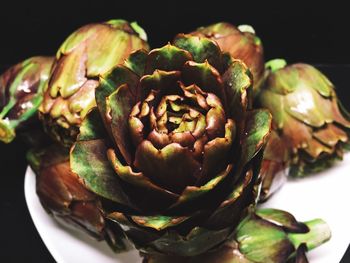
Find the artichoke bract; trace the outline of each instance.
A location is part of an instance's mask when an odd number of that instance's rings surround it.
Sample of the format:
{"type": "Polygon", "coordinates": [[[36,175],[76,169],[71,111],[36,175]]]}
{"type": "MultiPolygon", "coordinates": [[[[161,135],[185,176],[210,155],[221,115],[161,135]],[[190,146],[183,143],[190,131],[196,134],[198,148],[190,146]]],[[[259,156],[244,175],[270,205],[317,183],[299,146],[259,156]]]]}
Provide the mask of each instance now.
{"type": "Polygon", "coordinates": [[[290,167],[289,174],[293,176],[303,176],[320,171],[330,166],[337,160],[342,159],[344,149],[348,148],[350,131],[350,116],[338,99],[333,84],[318,70],[310,65],[300,63],[287,66],[285,61],[279,59],[266,63],[269,74],[258,99],[260,106],[269,109],[273,116],[273,132],[266,148],[264,159],[265,175],[272,181],[276,171],[282,171],[285,177],[289,172],[283,169],[290,167]]]}
{"type": "Polygon", "coordinates": [[[260,197],[260,201],[265,201],[282,186],[287,180],[288,175],[290,171],[291,160],[287,145],[285,140],[281,140],[280,136],[276,130],[272,130],[267,144],[264,153],[263,160],[261,166],[260,173],[262,180],[262,185],[260,197]]]}
{"type": "Polygon", "coordinates": [[[252,79],[248,68],[239,60],[235,60],[228,53],[223,53],[215,41],[202,37],[179,34],[172,44],[147,52],[141,50],[132,53],[126,61],[100,77],[100,84],[95,93],[97,105],[83,121],[77,141],[72,148],[70,160],[72,171],[77,174],[89,190],[104,198],[103,207],[109,220],[121,226],[130,240],[142,251],[148,253],[160,253],[168,255],[193,256],[203,253],[224,242],[232,233],[239,222],[255,204],[259,190],[259,169],[263,148],[270,132],[271,116],[267,110],[252,110],[252,79]]]}
{"type": "Polygon", "coordinates": [[[74,141],[79,130],[79,126],[89,110],[96,105],[94,95],[95,89],[98,85],[98,77],[106,73],[113,67],[122,62],[128,57],[131,52],[142,48],[148,50],[148,45],[146,39],[146,35],[142,28],[135,23],[129,23],[123,20],[112,20],[107,22],[91,24],[82,27],[68,37],[58,50],[55,63],[44,96],[44,100],[40,108],[40,115],[43,120],[46,131],[50,134],[52,138],[66,146],[71,145],[74,141]]]}
{"type": "Polygon", "coordinates": [[[322,219],[316,219],[302,223],[297,221],[290,213],[276,209],[260,209],[250,214],[246,218],[241,221],[235,232],[227,243],[213,251],[193,258],[170,258],[165,256],[157,255],[146,256],[144,263],[175,263],[179,262],[188,263],[213,263],[217,262],[224,263],[283,263],[288,262],[303,263],[307,263],[306,252],[324,243],[330,239],[331,233],[327,224],[322,219]]]}
{"type": "Polygon", "coordinates": [[[254,94],[257,94],[262,82],[264,78],[264,54],[262,42],[258,36],[256,36],[255,31],[250,25],[241,25],[236,27],[229,23],[223,22],[219,22],[205,27],[201,27],[191,33],[193,35],[204,36],[215,40],[223,51],[229,53],[233,58],[240,59],[247,65],[253,74],[254,84],[253,86],[254,94]]]}
{"type": "Polygon", "coordinates": [[[61,223],[76,227],[82,230],[97,240],[105,240],[114,251],[122,251],[128,248],[128,244],[123,233],[119,227],[106,221],[102,210],[101,203],[98,196],[87,189],[80,181],[78,176],[71,171],[69,161],[69,149],[55,143],[53,143],[49,146],[44,148],[33,148],[27,154],[27,158],[30,165],[36,175],[36,191],[40,201],[45,210],[61,223]]]}
{"type": "Polygon", "coordinates": [[[32,57],[21,62],[15,65],[10,68],[0,76],[0,141],[7,143],[10,143],[16,136],[16,132],[21,130],[24,131],[28,129],[37,119],[37,112],[38,108],[42,102],[42,93],[45,85],[46,85],[54,58],[48,57],[32,57]]]}

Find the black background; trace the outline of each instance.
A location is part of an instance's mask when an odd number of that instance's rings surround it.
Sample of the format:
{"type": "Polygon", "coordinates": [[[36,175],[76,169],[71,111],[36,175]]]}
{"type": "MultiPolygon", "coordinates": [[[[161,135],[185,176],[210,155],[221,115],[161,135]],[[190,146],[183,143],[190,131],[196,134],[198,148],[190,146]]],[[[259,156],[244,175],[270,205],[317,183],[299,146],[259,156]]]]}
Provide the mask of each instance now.
{"type": "Polygon", "coordinates": [[[349,35],[350,18],[349,9],[342,3],[347,1],[297,1],[293,0],[267,1],[239,0],[221,1],[217,0],[197,1],[138,1],[122,0],[106,1],[102,0],[88,1],[22,1],[8,0],[1,2],[0,11],[1,38],[0,43],[0,64],[10,65],[31,56],[40,54],[49,55],[54,54],[65,38],[77,28],[87,23],[102,21],[114,18],[122,18],[132,21],[138,21],[148,34],[151,47],[158,47],[168,42],[179,32],[188,32],[200,26],[220,21],[227,21],[237,25],[242,24],[252,24],[264,43],[267,59],[278,57],[286,58],[290,62],[303,61],[311,63],[350,63],[350,40],[349,35]]]}
{"type": "MultiPolygon", "coordinates": [[[[188,32],[199,26],[221,21],[226,21],[236,24],[252,24],[262,40],[265,48],[266,60],[278,57],[286,58],[289,63],[302,61],[318,65],[336,85],[338,94],[349,110],[350,106],[349,74],[350,70],[350,29],[350,15],[347,8],[336,1],[328,1],[324,4],[307,1],[257,1],[186,1],[144,1],[140,3],[128,0],[120,1],[72,1],[12,1],[2,2],[0,8],[0,71],[13,64],[33,55],[52,55],[67,36],[76,29],[87,23],[109,20],[113,18],[121,18],[138,22],[146,30],[151,47],[158,47],[167,43],[179,32],[188,32]]],[[[0,144],[0,176],[1,180],[0,201],[0,224],[1,228],[0,241],[0,261],[13,262],[53,262],[52,258],[41,241],[28,214],[23,195],[23,178],[26,165],[24,154],[25,150],[19,140],[10,145],[0,144]]],[[[342,262],[350,262],[349,256],[342,262]]]]}

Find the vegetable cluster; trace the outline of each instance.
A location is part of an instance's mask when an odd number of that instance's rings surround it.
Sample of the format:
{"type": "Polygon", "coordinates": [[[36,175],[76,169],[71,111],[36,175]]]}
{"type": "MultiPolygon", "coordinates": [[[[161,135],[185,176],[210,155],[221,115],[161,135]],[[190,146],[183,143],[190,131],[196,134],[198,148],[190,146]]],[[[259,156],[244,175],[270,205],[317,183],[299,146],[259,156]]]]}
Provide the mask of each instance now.
{"type": "Polygon", "coordinates": [[[301,63],[290,65],[280,58],[265,63],[262,43],[251,26],[243,25],[236,27],[228,23],[219,23],[200,28],[188,34],[178,34],[168,45],[150,50],[145,32],[138,24],[120,20],[85,25],[69,36],[60,47],[55,58],[34,57],[17,64],[0,76],[0,140],[9,144],[17,134],[26,134],[33,146],[26,156],[37,177],[36,191],[44,208],[55,218],[84,230],[92,237],[106,241],[114,251],[120,252],[135,246],[148,263],[175,262],[224,262],[251,263],[308,262],[305,253],[327,241],[332,234],[324,221],[317,219],[302,223],[285,211],[273,209],[258,209],[258,201],[265,201],[291,176],[302,177],[325,169],[342,159],[343,154],[349,147],[350,115],[338,100],[333,84],[313,66],[301,63]],[[38,127],[49,136],[36,140],[38,127]]]}

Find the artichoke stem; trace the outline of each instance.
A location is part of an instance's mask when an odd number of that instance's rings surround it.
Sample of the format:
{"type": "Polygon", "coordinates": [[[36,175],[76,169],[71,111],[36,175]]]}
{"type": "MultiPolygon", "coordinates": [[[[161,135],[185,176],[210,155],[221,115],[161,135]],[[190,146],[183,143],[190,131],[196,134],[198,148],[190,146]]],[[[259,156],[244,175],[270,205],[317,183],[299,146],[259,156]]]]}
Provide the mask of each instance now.
{"type": "Polygon", "coordinates": [[[321,245],[327,241],[331,238],[331,231],[327,223],[321,219],[315,219],[307,222],[303,222],[305,223],[309,229],[309,232],[305,233],[289,233],[288,236],[290,240],[293,244],[296,249],[302,244],[304,243],[306,246],[308,251],[313,249],[321,245]]]}
{"type": "Polygon", "coordinates": [[[16,136],[15,131],[15,127],[11,127],[14,126],[8,121],[0,119],[0,141],[4,142],[5,143],[10,143],[15,137],[16,136]]]}
{"type": "Polygon", "coordinates": [[[141,28],[135,20],[134,22],[130,23],[131,27],[138,33],[140,38],[145,41],[147,41],[148,38],[146,33],[142,27],[141,28]]]}
{"type": "Polygon", "coordinates": [[[265,68],[271,70],[269,71],[274,72],[285,67],[287,64],[286,60],[282,59],[278,59],[280,58],[276,59],[273,59],[265,63],[265,68]]]}

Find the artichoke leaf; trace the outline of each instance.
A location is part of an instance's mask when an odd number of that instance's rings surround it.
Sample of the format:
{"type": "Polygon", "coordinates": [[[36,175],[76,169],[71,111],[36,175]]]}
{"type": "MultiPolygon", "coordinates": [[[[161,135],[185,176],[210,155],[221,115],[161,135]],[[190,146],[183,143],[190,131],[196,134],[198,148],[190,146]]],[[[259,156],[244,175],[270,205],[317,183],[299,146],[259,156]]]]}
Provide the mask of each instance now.
{"type": "Polygon", "coordinates": [[[304,87],[300,87],[292,93],[286,95],[284,99],[285,111],[298,120],[307,124],[314,127],[320,127],[327,123],[331,123],[333,121],[332,110],[332,103],[330,100],[322,98],[315,90],[302,86],[304,87]]]}
{"type": "Polygon", "coordinates": [[[145,49],[140,49],[130,54],[128,58],[125,60],[124,65],[139,76],[140,77],[144,75],[145,66],[146,64],[146,60],[148,53],[145,49]]]}
{"type": "Polygon", "coordinates": [[[72,54],[68,55],[63,55],[58,62],[56,62],[53,68],[52,73],[49,84],[51,87],[49,93],[52,98],[56,98],[60,95],[65,99],[69,97],[78,91],[80,87],[87,81],[86,72],[86,64],[87,58],[85,45],[79,45],[72,54]]]}
{"type": "Polygon", "coordinates": [[[253,110],[248,112],[247,113],[247,117],[245,125],[245,131],[241,143],[242,149],[241,160],[240,164],[243,166],[253,159],[256,154],[264,147],[269,137],[271,130],[272,116],[268,110],[253,110]]]}
{"type": "Polygon", "coordinates": [[[265,209],[260,209],[255,212],[257,216],[276,225],[278,225],[284,228],[288,231],[299,233],[305,233],[309,231],[306,225],[297,221],[293,215],[285,211],[276,209],[271,209],[267,208],[265,209]]]}
{"type": "Polygon", "coordinates": [[[195,186],[187,186],[181,194],[179,198],[176,203],[169,208],[169,211],[176,211],[181,210],[182,207],[192,203],[193,202],[197,200],[200,201],[204,196],[205,195],[209,194],[219,188],[222,183],[223,183],[225,178],[229,175],[232,170],[232,166],[231,164],[227,166],[225,170],[221,172],[207,183],[199,187],[195,186]]]}
{"type": "Polygon", "coordinates": [[[104,126],[99,112],[96,106],[87,114],[80,127],[80,132],[77,138],[77,141],[85,141],[99,139],[106,138],[107,133],[104,126]]]}
{"type": "Polygon", "coordinates": [[[289,122],[287,121],[290,121],[286,118],[291,118],[291,116],[284,110],[285,106],[285,103],[284,98],[282,95],[275,93],[269,89],[263,90],[259,95],[259,102],[261,106],[262,107],[266,108],[272,112],[273,112],[273,121],[276,127],[276,128],[280,129],[284,128],[284,124],[289,122]]]}
{"type": "Polygon", "coordinates": [[[238,221],[245,216],[248,210],[243,208],[249,206],[249,204],[253,202],[254,198],[255,198],[252,190],[254,185],[253,174],[253,170],[248,170],[243,178],[237,182],[233,189],[225,198],[219,205],[206,221],[205,226],[212,229],[214,229],[232,226],[233,227],[240,222],[238,221]],[[241,216],[236,217],[238,213],[241,213],[241,216]]]}
{"type": "Polygon", "coordinates": [[[338,142],[342,142],[346,143],[348,140],[348,136],[346,132],[337,126],[332,123],[327,125],[324,128],[314,131],[313,136],[315,138],[321,142],[322,143],[330,147],[334,147],[336,146],[338,142]]]}
{"type": "Polygon", "coordinates": [[[147,203],[149,203],[148,207],[152,207],[170,206],[168,205],[177,201],[178,195],[167,190],[153,183],[148,177],[144,176],[142,172],[134,172],[132,167],[123,165],[118,158],[114,150],[110,148],[107,152],[108,158],[112,165],[118,177],[125,182],[131,185],[137,187],[130,190],[136,193],[135,194],[139,198],[140,198],[147,203]],[[144,200],[143,195],[148,192],[152,192],[155,197],[153,204],[151,200],[144,200]]]}
{"type": "Polygon", "coordinates": [[[238,228],[235,239],[240,245],[240,249],[241,253],[245,255],[245,257],[254,262],[275,263],[279,263],[286,262],[290,255],[295,251],[292,242],[288,238],[287,234],[279,227],[267,221],[261,220],[249,220],[247,221],[243,221],[238,228]]]}
{"type": "Polygon", "coordinates": [[[79,141],[75,143],[71,150],[70,159],[70,165],[73,172],[79,175],[88,189],[97,194],[103,197],[113,201],[123,206],[134,208],[134,206],[130,201],[128,197],[125,193],[117,176],[106,156],[108,147],[106,141],[102,139],[96,139],[98,140],[83,141],[79,141]]]}
{"type": "Polygon", "coordinates": [[[152,74],[143,76],[140,81],[141,89],[141,97],[144,98],[148,96],[152,90],[157,91],[155,92],[160,91],[160,95],[156,96],[158,97],[162,94],[168,93],[173,89],[177,87],[178,87],[178,82],[181,78],[181,74],[180,71],[165,71],[156,69],[152,74]]]}
{"type": "Polygon", "coordinates": [[[183,34],[179,34],[174,38],[173,44],[177,47],[187,51],[192,55],[193,61],[198,63],[202,63],[206,61],[215,68],[217,71],[222,72],[222,54],[220,48],[215,41],[211,40],[208,38],[189,35],[183,34]]]}
{"type": "Polygon", "coordinates": [[[233,120],[229,119],[225,126],[225,135],[222,137],[218,137],[210,141],[204,146],[203,157],[202,175],[199,181],[201,183],[208,181],[212,175],[218,172],[225,167],[226,163],[231,159],[226,157],[230,155],[229,153],[232,149],[232,144],[236,134],[236,128],[235,124],[233,120]]]}
{"type": "Polygon", "coordinates": [[[106,115],[106,98],[110,96],[113,92],[117,90],[118,87],[124,84],[127,84],[130,90],[135,98],[139,93],[138,88],[139,79],[138,75],[125,66],[118,65],[109,72],[99,78],[100,85],[96,88],[95,93],[96,102],[102,117],[107,124],[106,115]]]}
{"type": "Polygon", "coordinates": [[[155,70],[170,71],[176,71],[181,70],[186,61],[192,60],[192,55],[187,51],[183,49],[177,47],[169,43],[169,44],[157,49],[153,49],[149,54],[146,62],[146,66],[145,73],[148,74],[152,74],[155,70]]]}
{"type": "Polygon", "coordinates": [[[251,103],[252,99],[252,81],[249,70],[241,61],[237,60],[233,60],[231,64],[225,72],[222,77],[226,90],[225,90],[227,97],[227,104],[228,110],[227,112],[228,116],[233,117],[240,124],[245,117],[245,112],[252,107],[251,103]]]}
{"type": "Polygon", "coordinates": [[[218,71],[214,67],[209,64],[207,60],[205,62],[199,63],[192,61],[186,62],[183,68],[182,73],[182,78],[185,85],[189,85],[194,84],[201,88],[202,91],[215,94],[220,98],[225,106],[225,92],[222,79],[218,71]]]}
{"type": "Polygon", "coordinates": [[[195,181],[195,176],[199,171],[200,165],[194,158],[189,150],[177,143],[172,143],[161,149],[157,149],[150,141],[144,140],[138,147],[136,151],[135,160],[134,164],[136,168],[142,170],[146,176],[147,176],[154,182],[168,190],[177,193],[181,193],[187,185],[194,185],[195,181]]]}
{"type": "Polygon", "coordinates": [[[162,251],[170,255],[182,255],[188,257],[204,253],[213,247],[220,244],[232,231],[231,227],[218,230],[211,230],[201,227],[196,227],[191,230],[189,234],[183,236],[176,232],[170,230],[165,232],[165,234],[158,239],[154,241],[147,244],[147,246],[153,248],[157,251],[162,251]]]}
{"type": "Polygon", "coordinates": [[[106,97],[107,115],[111,117],[110,129],[115,143],[123,157],[126,162],[130,165],[133,160],[133,147],[129,130],[128,120],[133,107],[136,103],[136,99],[133,95],[132,92],[127,84],[123,84],[107,98],[106,97]]]}
{"type": "Polygon", "coordinates": [[[152,215],[154,216],[131,216],[131,220],[138,225],[142,227],[146,227],[151,228],[155,230],[160,231],[176,226],[182,223],[190,218],[189,216],[180,216],[182,217],[176,216],[152,215]]]}
{"type": "Polygon", "coordinates": [[[299,76],[299,81],[302,80],[305,84],[307,86],[311,87],[317,91],[321,96],[327,98],[331,98],[334,94],[334,86],[327,77],[314,67],[306,64],[302,64],[301,63],[297,64],[294,64],[295,68],[300,68],[299,72],[298,70],[299,76]]]}

